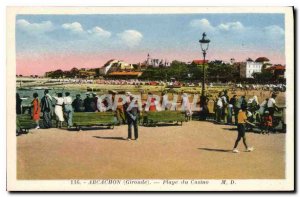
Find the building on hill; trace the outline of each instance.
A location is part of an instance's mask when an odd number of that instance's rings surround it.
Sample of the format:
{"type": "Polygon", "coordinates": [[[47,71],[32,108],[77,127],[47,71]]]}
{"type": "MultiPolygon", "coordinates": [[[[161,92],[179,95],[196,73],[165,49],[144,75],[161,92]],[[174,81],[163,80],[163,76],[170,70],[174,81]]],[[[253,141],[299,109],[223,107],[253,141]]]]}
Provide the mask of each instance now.
{"type": "Polygon", "coordinates": [[[130,70],[133,70],[134,68],[132,64],[127,63],[123,61],[112,59],[113,60],[109,60],[102,68],[101,67],[100,74],[105,75],[109,74],[111,72],[121,71],[128,70],[126,71],[130,70]]]}
{"type": "Polygon", "coordinates": [[[152,66],[153,67],[165,67],[170,66],[170,63],[166,60],[161,59],[153,58],[150,57],[150,53],[149,55],[148,53],[147,58],[143,64],[146,67],[152,66]]]}
{"type": "Polygon", "coordinates": [[[82,78],[94,78],[96,75],[96,71],[92,69],[87,70],[89,69],[80,69],[79,72],[79,77],[82,78]]]}
{"type": "Polygon", "coordinates": [[[285,73],[286,67],[282,65],[278,64],[276,65],[274,65],[265,69],[267,71],[271,72],[274,76],[275,79],[284,79],[285,77],[285,73]]]}
{"type": "Polygon", "coordinates": [[[253,78],[253,73],[260,73],[262,70],[264,64],[268,64],[268,63],[270,60],[268,58],[264,57],[259,57],[254,61],[250,58],[249,57],[246,61],[246,64],[241,64],[240,67],[240,77],[243,78],[253,78]]]}
{"type": "Polygon", "coordinates": [[[258,57],[255,61],[255,62],[259,62],[266,63],[270,61],[268,58],[264,57],[258,57]]]}

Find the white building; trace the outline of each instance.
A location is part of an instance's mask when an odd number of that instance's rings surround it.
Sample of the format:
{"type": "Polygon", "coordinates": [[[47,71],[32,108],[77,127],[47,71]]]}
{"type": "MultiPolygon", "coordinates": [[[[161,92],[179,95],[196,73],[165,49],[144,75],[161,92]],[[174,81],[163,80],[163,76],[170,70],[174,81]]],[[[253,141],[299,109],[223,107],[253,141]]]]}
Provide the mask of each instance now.
{"type": "Polygon", "coordinates": [[[242,65],[241,64],[240,71],[240,76],[243,78],[253,78],[253,73],[261,73],[264,63],[269,62],[269,59],[268,59],[264,57],[260,57],[255,60],[257,61],[253,61],[251,58],[249,58],[246,60],[246,64],[242,65]]]}
{"type": "Polygon", "coordinates": [[[119,60],[113,60],[115,59],[108,61],[101,69],[101,73],[105,75],[107,75],[110,70],[112,70],[112,68],[114,68],[118,70],[132,70],[134,68],[133,65],[119,60]]]}
{"type": "Polygon", "coordinates": [[[149,54],[148,53],[145,63],[147,67],[150,66],[156,67],[163,66],[170,66],[170,63],[166,60],[161,59],[151,58],[149,54]]]}

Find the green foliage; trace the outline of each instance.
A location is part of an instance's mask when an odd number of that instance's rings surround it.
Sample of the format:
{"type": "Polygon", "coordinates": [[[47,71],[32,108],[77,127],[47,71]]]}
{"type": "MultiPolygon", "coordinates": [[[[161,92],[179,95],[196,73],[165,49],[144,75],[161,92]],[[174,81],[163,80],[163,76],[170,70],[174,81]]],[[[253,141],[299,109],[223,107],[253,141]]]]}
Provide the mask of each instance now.
{"type": "Polygon", "coordinates": [[[61,69],[57,69],[59,70],[56,70],[48,74],[48,77],[55,78],[59,78],[63,77],[64,73],[61,69]]]}
{"type": "Polygon", "coordinates": [[[274,78],[273,74],[265,70],[264,71],[263,69],[261,73],[253,73],[252,75],[254,78],[254,80],[260,83],[267,83],[273,80],[274,78]]]}
{"type": "Polygon", "coordinates": [[[217,80],[226,81],[231,81],[239,77],[239,71],[232,66],[232,65],[224,63],[221,61],[216,60],[216,61],[209,62],[207,69],[207,74],[210,81],[219,81],[217,80]]]}
{"type": "MultiPolygon", "coordinates": [[[[203,65],[200,65],[193,63],[189,65],[183,62],[177,61],[176,60],[172,62],[170,67],[149,67],[146,69],[141,77],[142,79],[155,80],[169,80],[174,77],[176,80],[184,81],[197,80],[202,80],[203,76],[203,65]]],[[[216,60],[204,65],[205,67],[205,73],[208,81],[230,81],[239,79],[239,70],[233,66],[229,64],[224,63],[221,61],[216,60]]]]}
{"type": "Polygon", "coordinates": [[[174,79],[182,81],[199,79],[202,74],[202,67],[198,65],[189,65],[183,62],[177,61],[176,60],[171,63],[170,67],[149,67],[145,70],[140,78],[142,79],[153,80],[169,80],[172,78],[176,78],[174,79]]]}

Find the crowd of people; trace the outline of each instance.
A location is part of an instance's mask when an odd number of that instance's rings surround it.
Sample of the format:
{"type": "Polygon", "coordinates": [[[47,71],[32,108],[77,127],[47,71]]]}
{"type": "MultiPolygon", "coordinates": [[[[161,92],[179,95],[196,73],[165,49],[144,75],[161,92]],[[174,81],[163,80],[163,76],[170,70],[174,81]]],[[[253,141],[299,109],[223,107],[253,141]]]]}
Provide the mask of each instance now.
{"type": "MultiPolygon", "coordinates": [[[[46,89],[43,96],[40,101],[36,92],[33,95],[31,115],[36,124],[36,129],[40,129],[39,121],[42,112],[43,128],[52,128],[52,116],[56,116],[56,128],[61,128],[64,121],[70,129],[73,125],[72,117],[74,112],[94,112],[115,111],[116,124],[128,124],[128,139],[132,139],[132,126],[134,129],[134,135],[136,140],[138,137],[138,126],[139,116],[141,111],[138,105],[138,100],[134,100],[135,96],[128,92],[125,93],[125,97],[115,97],[119,93],[113,90],[106,96],[99,97],[96,93],[86,93],[86,97],[82,99],[80,94],[77,94],[74,101],[69,92],[61,93],[57,93],[51,96],[46,89]],[[114,101],[117,104],[114,110],[112,106],[114,101]],[[110,100],[104,98],[111,96],[110,100]],[[135,101],[135,105],[130,104],[135,101]]],[[[227,90],[220,92],[214,101],[215,122],[219,123],[234,124],[238,127],[238,136],[234,146],[233,152],[239,152],[236,148],[242,138],[245,146],[248,151],[252,151],[252,148],[247,145],[245,134],[247,127],[254,127],[259,125],[263,134],[273,131],[272,127],[273,125],[274,113],[278,108],[275,101],[277,94],[273,93],[271,97],[266,99],[259,105],[258,96],[254,96],[247,101],[243,95],[238,98],[236,94],[229,98],[227,90]]],[[[148,92],[148,97],[146,102],[142,103],[142,110],[149,111],[172,110],[176,110],[177,107],[176,102],[170,102],[167,93],[163,92],[160,99],[148,92]]],[[[185,113],[187,117],[191,117],[193,112],[188,94],[182,93],[181,108],[185,113]]],[[[200,102],[201,110],[208,112],[207,104],[209,99],[200,98],[200,102]]],[[[17,114],[21,114],[21,106],[22,100],[17,92],[16,100],[17,114]]]]}
{"type": "Polygon", "coordinates": [[[273,126],[274,112],[278,110],[278,107],[275,100],[277,96],[277,93],[272,93],[271,97],[266,99],[260,104],[259,104],[257,96],[254,96],[247,101],[244,95],[237,98],[237,95],[233,95],[229,100],[229,97],[226,90],[221,92],[220,92],[218,96],[215,101],[215,108],[214,106],[215,114],[215,119],[217,123],[222,123],[233,124],[237,125],[238,135],[233,148],[234,154],[239,152],[237,148],[239,141],[243,138],[243,143],[247,151],[249,152],[253,151],[253,147],[249,147],[247,143],[246,136],[245,132],[246,132],[247,127],[254,127],[258,126],[262,134],[265,134],[274,131],[273,126]],[[232,122],[234,118],[234,123],[232,122]]]}
{"type": "MultiPolygon", "coordinates": [[[[97,112],[110,111],[113,109],[106,109],[109,107],[108,103],[109,99],[100,100],[96,93],[86,93],[86,98],[82,99],[80,94],[77,94],[75,100],[71,97],[69,92],[61,93],[56,93],[56,95],[50,95],[48,90],[44,90],[44,96],[39,100],[37,92],[33,93],[33,99],[31,103],[32,106],[31,111],[31,116],[36,125],[35,129],[40,129],[39,121],[42,113],[43,128],[49,128],[53,127],[52,122],[52,117],[55,116],[56,122],[56,127],[61,128],[64,121],[67,123],[67,127],[71,128],[73,125],[72,117],[74,112],[97,112]]],[[[132,126],[134,129],[134,135],[136,140],[138,137],[138,117],[140,112],[137,105],[130,105],[134,98],[134,96],[130,92],[126,92],[126,101],[124,102],[118,101],[119,104],[116,109],[116,123],[123,124],[128,124],[128,139],[131,140],[132,126]]],[[[16,97],[16,110],[17,114],[22,114],[22,100],[17,92],[16,97]]],[[[117,92],[112,91],[112,101],[117,92]]],[[[151,106],[150,111],[154,109],[151,106]]]]}
{"type": "MultiPolygon", "coordinates": [[[[78,84],[94,84],[117,85],[148,85],[175,86],[180,86],[178,87],[186,86],[193,87],[197,86],[201,86],[201,82],[181,82],[173,80],[169,81],[161,81],[163,80],[154,81],[135,79],[126,80],[122,79],[83,79],[79,78],[75,79],[71,78],[66,78],[62,79],[49,79],[48,82],[51,83],[55,83],[78,84]]],[[[234,89],[238,89],[246,91],[254,90],[271,91],[278,91],[285,92],[286,90],[286,85],[281,83],[277,84],[243,84],[239,83],[237,84],[233,84],[229,82],[227,83],[222,83],[212,82],[208,84],[205,85],[211,88],[216,87],[226,87],[230,86],[234,89]]]]}
{"type": "Polygon", "coordinates": [[[260,104],[258,100],[258,97],[254,95],[254,96],[247,101],[244,95],[243,95],[238,98],[237,95],[233,95],[230,100],[226,90],[219,93],[218,97],[214,101],[215,119],[217,123],[221,123],[232,124],[238,125],[238,115],[241,109],[245,108],[247,115],[247,119],[255,125],[258,125],[261,129],[261,133],[265,134],[273,131],[272,126],[272,122],[274,119],[274,112],[279,109],[277,105],[275,100],[277,96],[277,93],[272,93],[271,97],[266,99],[260,104]]]}

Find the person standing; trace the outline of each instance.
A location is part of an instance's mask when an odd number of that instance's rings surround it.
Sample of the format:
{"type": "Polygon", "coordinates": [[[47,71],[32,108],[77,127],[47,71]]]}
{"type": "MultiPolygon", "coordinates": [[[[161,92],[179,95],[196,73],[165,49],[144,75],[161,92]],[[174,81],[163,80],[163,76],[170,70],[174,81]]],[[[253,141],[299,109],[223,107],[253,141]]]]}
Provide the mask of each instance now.
{"type": "Polygon", "coordinates": [[[225,123],[226,111],[226,110],[228,103],[228,99],[229,99],[227,94],[227,90],[223,90],[225,91],[221,93],[222,104],[223,106],[222,105],[222,110],[221,114],[222,112],[221,118],[224,123],[225,123]]]}
{"type": "Polygon", "coordinates": [[[96,93],[92,93],[92,97],[93,96],[90,100],[90,110],[93,112],[99,112],[99,110],[97,106],[98,100],[97,94],[96,93]]]}
{"type": "Polygon", "coordinates": [[[66,92],[65,95],[63,103],[64,103],[64,111],[66,115],[68,128],[71,128],[73,125],[72,120],[73,112],[72,103],[72,99],[69,92],[66,92]]]}
{"type": "Polygon", "coordinates": [[[232,118],[234,105],[236,101],[236,96],[238,95],[234,95],[230,100],[227,108],[227,122],[228,124],[232,124],[232,118]]]}
{"type": "Polygon", "coordinates": [[[200,107],[201,111],[200,120],[206,120],[209,113],[208,105],[209,99],[206,95],[202,95],[200,98],[200,107]]]}
{"type": "Polygon", "coordinates": [[[271,131],[272,125],[272,118],[270,114],[269,115],[269,111],[266,110],[264,113],[263,117],[262,118],[262,124],[261,133],[263,134],[267,133],[268,135],[270,131],[271,131]]]}
{"type": "Polygon", "coordinates": [[[50,91],[46,90],[44,91],[44,95],[42,99],[41,100],[41,110],[43,113],[43,124],[45,128],[51,128],[52,126],[51,112],[52,104],[52,99],[50,95],[49,96],[49,92],[50,91]]]}
{"type": "Polygon", "coordinates": [[[41,112],[40,103],[38,98],[38,94],[36,92],[33,94],[33,98],[34,98],[32,102],[33,110],[32,114],[32,118],[35,122],[36,124],[36,128],[34,129],[38,129],[40,128],[39,124],[40,116],[40,110],[41,112]]]}
{"type": "Polygon", "coordinates": [[[243,143],[245,147],[247,152],[250,152],[254,150],[253,147],[250,147],[247,145],[245,131],[246,123],[250,124],[252,123],[248,122],[246,112],[247,106],[242,104],[241,109],[238,114],[238,122],[237,127],[238,131],[238,135],[233,148],[233,153],[237,153],[239,152],[237,148],[239,142],[243,137],[243,143]]]}
{"type": "Polygon", "coordinates": [[[168,99],[168,95],[167,92],[163,92],[162,95],[162,100],[161,107],[162,105],[162,110],[169,110],[171,107],[168,99]]]}
{"type": "Polygon", "coordinates": [[[21,114],[22,112],[22,106],[21,108],[22,104],[22,99],[20,97],[19,93],[16,93],[16,114],[21,114]]]}
{"type": "Polygon", "coordinates": [[[137,100],[135,104],[132,103],[134,99],[134,98],[131,94],[130,101],[131,99],[131,103],[127,103],[128,108],[127,106],[126,112],[128,128],[128,136],[127,140],[132,140],[132,127],[134,127],[134,136],[135,136],[134,140],[137,140],[138,138],[138,121],[139,113],[140,113],[139,109],[137,105],[137,100]]]}
{"type": "MultiPolygon", "coordinates": [[[[123,104],[124,102],[123,100],[124,98],[119,97],[117,103],[116,110],[116,116],[118,124],[125,124],[126,122],[126,121],[123,104]]],[[[116,98],[116,94],[118,94],[118,92],[114,91],[112,91],[112,103],[113,103],[117,102],[115,100],[116,98]]]]}
{"type": "Polygon", "coordinates": [[[84,104],[85,112],[93,112],[91,108],[91,102],[90,93],[86,93],[86,98],[84,100],[84,104]]]}
{"type": "Polygon", "coordinates": [[[192,112],[193,114],[191,107],[187,93],[183,93],[182,96],[182,104],[181,102],[183,112],[185,113],[186,119],[187,121],[188,119],[188,121],[192,119],[192,112]]]}
{"type": "Polygon", "coordinates": [[[222,96],[220,92],[218,99],[217,97],[216,109],[217,123],[221,123],[223,105],[222,96]]]}
{"type": "Polygon", "coordinates": [[[272,119],[274,118],[274,114],[275,110],[278,110],[278,107],[277,107],[275,99],[276,99],[277,95],[274,93],[272,93],[271,98],[268,99],[267,104],[267,108],[269,112],[269,114],[272,118],[272,119]]]}
{"type": "Polygon", "coordinates": [[[246,100],[245,102],[245,97],[244,95],[242,96],[238,99],[236,101],[234,107],[235,124],[236,126],[238,123],[238,114],[242,106],[247,105],[246,100]]]}
{"type": "Polygon", "coordinates": [[[63,108],[64,100],[62,96],[62,93],[57,93],[57,96],[53,96],[53,97],[56,101],[54,112],[55,112],[57,122],[56,123],[57,128],[61,128],[62,126],[62,124],[64,120],[63,112],[63,108]]]}
{"type": "Polygon", "coordinates": [[[72,105],[75,113],[76,112],[83,112],[84,110],[83,102],[79,93],[78,95],[77,93],[76,97],[72,103],[72,105]]]}

